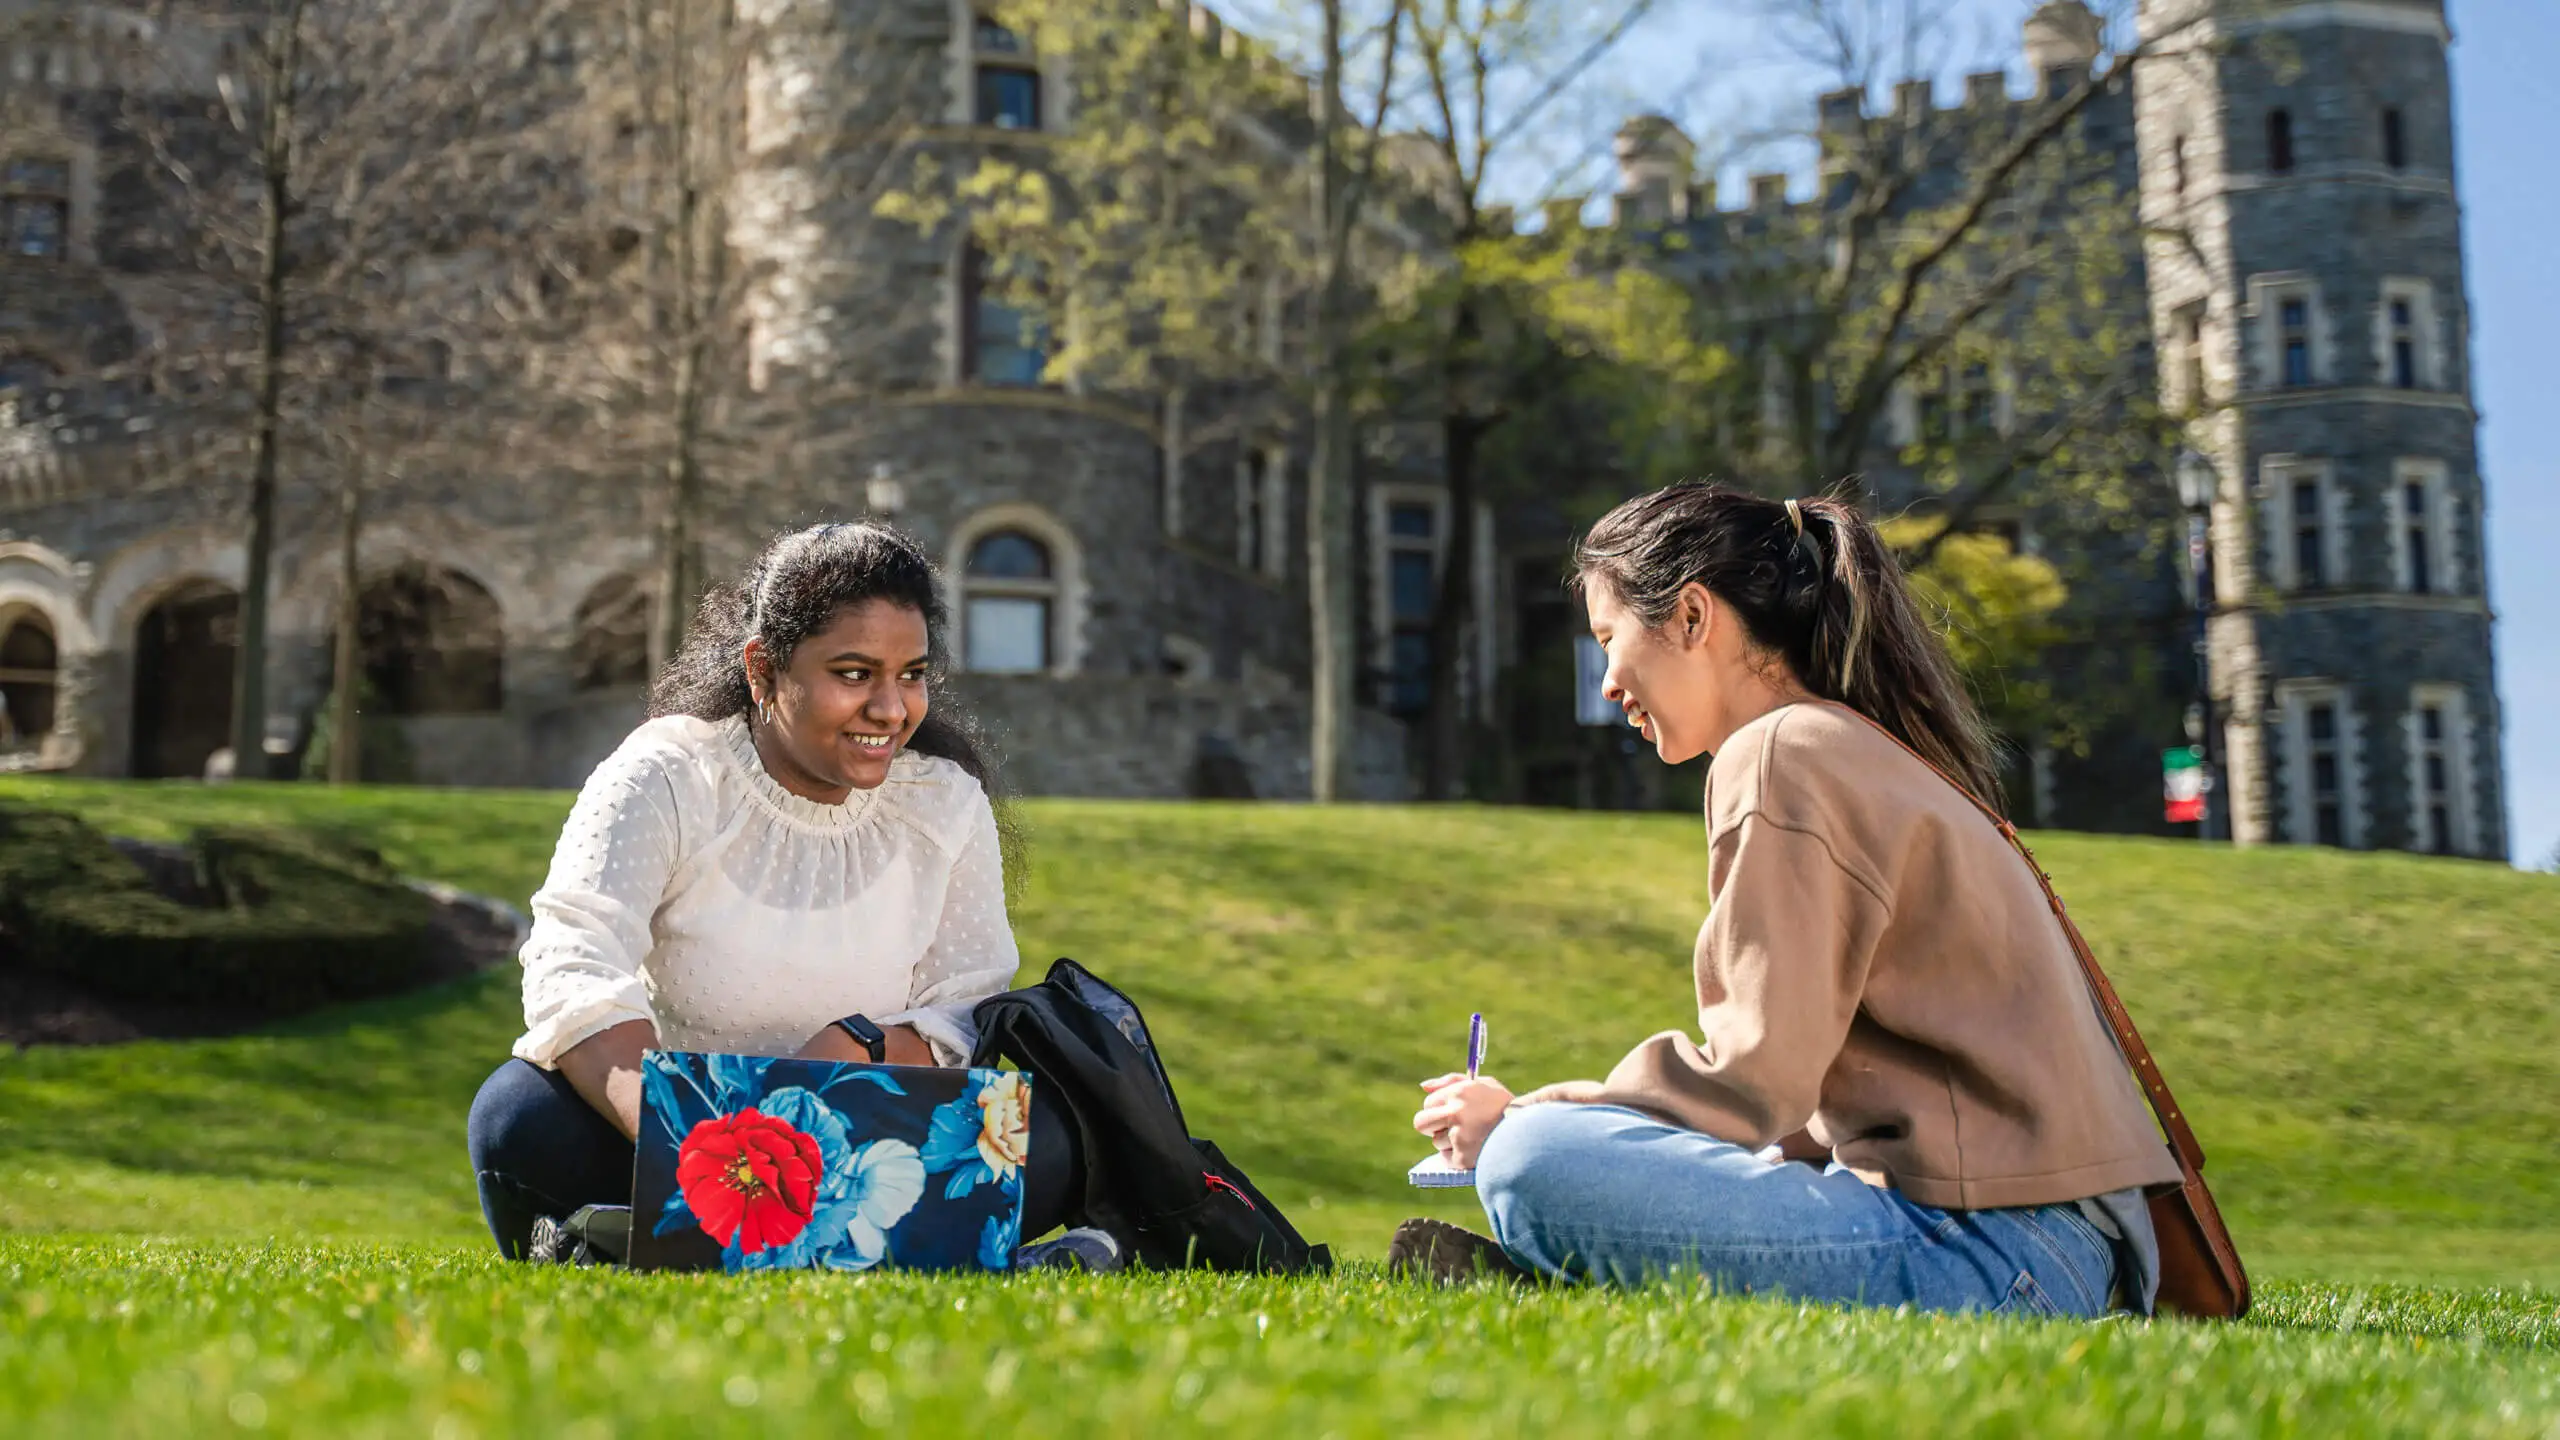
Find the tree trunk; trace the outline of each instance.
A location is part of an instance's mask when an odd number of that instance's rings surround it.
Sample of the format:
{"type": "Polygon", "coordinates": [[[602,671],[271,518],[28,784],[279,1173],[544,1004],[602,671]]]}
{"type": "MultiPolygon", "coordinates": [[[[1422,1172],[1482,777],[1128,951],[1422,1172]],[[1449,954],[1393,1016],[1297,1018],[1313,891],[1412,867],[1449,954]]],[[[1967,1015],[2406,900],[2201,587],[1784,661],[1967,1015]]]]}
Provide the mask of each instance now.
{"type": "MultiPolygon", "coordinates": [[[[1480,418],[1454,411],[1441,417],[1444,440],[1444,480],[1449,510],[1448,537],[1431,624],[1429,694],[1425,731],[1424,798],[1435,802],[1460,799],[1466,773],[1467,693],[1464,654],[1475,618],[1476,460],[1479,440],[1488,427],[1480,418]]],[[[1489,684],[1489,677],[1477,676],[1476,685],[1489,684]]]]}
{"type": "Polygon", "coordinates": [[[359,640],[361,617],[359,546],[362,489],[360,481],[350,477],[341,496],[339,572],[331,702],[331,742],[327,778],[331,785],[353,785],[361,779],[361,721],[359,701],[362,680],[359,640]]]}
{"type": "Polygon", "coordinates": [[[268,601],[271,578],[286,329],[286,230],[290,213],[293,148],[293,88],[299,65],[299,26],[303,0],[277,0],[272,14],[275,29],[267,38],[266,90],[261,140],[264,204],[260,261],[258,390],[231,729],[233,772],[237,778],[265,778],[266,671],[268,658],[268,601]]]}
{"type": "Polygon", "coordinates": [[[674,403],[675,426],[662,497],[650,659],[653,674],[678,652],[702,588],[699,523],[704,479],[702,468],[703,419],[710,383],[712,325],[721,308],[725,281],[725,247],[716,222],[716,208],[706,200],[707,184],[697,131],[709,109],[696,97],[697,65],[712,64],[715,78],[725,77],[730,51],[730,11],[722,5],[711,37],[698,52],[690,29],[695,0],[675,0],[669,53],[674,194],[672,280],[676,287],[674,403]]]}
{"type": "Polygon", "coordinates": [[[1351,518],[1354,492],[1350,416],[1343,350],[1348,225],[1351,217],[1342,144],[1344,50],[1342,0],[1325,0],[1318,208],[1323,247],[1316,293],[1313,357],[1317,370],[1313,409],[1314,437],[1307,500],[1312,689],[1311,726],[1312,789],[1317,803],[1334,803],[1349,797],[1356,703],[1357,644],[1352,573],[1351,518]]]}

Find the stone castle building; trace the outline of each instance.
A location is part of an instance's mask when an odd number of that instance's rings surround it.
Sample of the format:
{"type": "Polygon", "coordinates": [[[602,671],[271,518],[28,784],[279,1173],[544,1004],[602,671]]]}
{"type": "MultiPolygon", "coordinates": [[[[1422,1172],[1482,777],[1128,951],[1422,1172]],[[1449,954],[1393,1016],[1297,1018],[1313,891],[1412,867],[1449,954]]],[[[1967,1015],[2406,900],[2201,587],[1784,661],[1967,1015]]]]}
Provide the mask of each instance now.
{"type": "MultiPolygon", "coordinates": [[[[2451,38],[2441,0],[2292,0],[2244,7],[2184,33],[2093,106],[2084,132],[2120,158],[2122,235],[2135,248],[2165,397],[2199,413],[2191,443],[2213,478],[2210,737],[2236,839],[2504,856],[2507,844],[2445,52],[2451,38]],[[2194,246],[2139,238],[2184,227],[2194,246]]],[[[950,230],[884,246],[827,205],[825,148],[769,143],[740,158],[732,201],[756,278],[742,363],[762,389],[824,350],[862,356],[883,396],[854,427],[811,407],[805,427],[845,426],[831,461],[742,490],[705,541],[717,575],[782,525],[887,513],[941,555],[955,586],[954,686],[1014,741],[1015,779],[1034,792],[1143,796],[1306,793],[1304,446],[1284,430],[1247,445],[1168,447],[1164,415],[1041,385],[1038,342],[980,283],[979,262],[950,230]]],[[[115,242],[133,191],[100,102],[104,69],[77,37],[114,17],[100,7],[52,6],[70,19],[0,55],[8,249],[0,265],[0,494],[0,692],[14,721],[0,763],[108,774],[196,774],[227,729],[228,626],[243,571],[237,527],[184,488],[148,482],[190,439],[154,399],[81,388],[75,375],[151,342],[164,289],[115,242]]],[[[640,713],[639,625],[650,546],[641,516],[548,489],[538,473],[508,486],[428,484],[377,507],[364,537],[369,604],[408,620],[368,625],[365,662],[425,781],[573,785],[640,713]]],[[[1355,551],[1365,559],[1362,790],[1404,793],[1403,725],[1427,662],[1431,594],[1451,530],[1443,493],[1380,447],[1365,458],[1355,551]]],[[[947,142],[993,145],[1064,124],[1065,80],[966,0],[882,0],[947,142]]],[[[1569,666],[1555,516],[1502,514],[1477,527],[1480,630],[1468,656],[1480,714],[1511,723],[1521,675],[1569,666]]],[[[2036,824],[2116,829],[2157,827],[2157,749],[2178,742],[2179,689],[2085,765],[2039,753],[2018,807],[2036,824]]],[[[321,524],[288,530],[278,567],[271,745],[288,762],[326,689],[334,539],[321,524]]],[[[790,33],[750,127],[821,135],[851,62],[823,42],[838,5],[765,6],[790,33]]],[[[1708,193],[1649,144],[1623,147],[1618,224],[1707,227],[1719,213],[1708,193]]],[[[2185,673],[2186,606],[2174,560],[2127,551],[2105,596],[2185,673]]],[[[2096,55],[2096,28],[2075,0],[2055,0],[2027,28],[2038,95],[2096,55]]],[[[1531,772],[1531,798],[1570,796],[1593,744],[1559,744],[1586,757],[1531,772]]],[[[1996,73],[1970,82],[1963,107],[2021,106],[1996,73]]],[[[2147,0],[2146,27],[2184,19],[2172,0],[2147,0]]],[[[1735,214],[1787,202],[1765,179],[1735,214]]],[[[1560,704],[1540,701],[1537,724],[1570,728],[1560,704]]],[[[2031,508],[2002,522],[2032,546],[2031,508]]],[[[1932,102],[1905,86],[1896,110],[1932,102]]]]}

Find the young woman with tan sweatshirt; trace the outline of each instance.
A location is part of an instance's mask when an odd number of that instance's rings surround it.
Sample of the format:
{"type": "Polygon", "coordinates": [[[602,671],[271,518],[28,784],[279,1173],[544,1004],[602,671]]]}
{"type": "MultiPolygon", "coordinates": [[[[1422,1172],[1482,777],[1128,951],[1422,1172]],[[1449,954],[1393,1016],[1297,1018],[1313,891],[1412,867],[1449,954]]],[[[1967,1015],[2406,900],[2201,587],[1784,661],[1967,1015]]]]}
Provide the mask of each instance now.
{"type": "Polygon", "coordinates": [[[2079,1315],[2152,1308],[2158,1257],[2142,1189],[2179,1177],[2035,879],[2002,836],[1936,769],[1997,803],[1994,752],[1984,724],[1886,547],[1856,506],[1836,499],[1778,502],[1711,486],[1680,486],[1627,502],[1602,520],[1579,546],[1576,579],[1608,661],[1604,690],[1668,764],[1710,754],[1706,797],[1708,914],[1694,953],[1699,1032],[1654,1035],[1599,1081],[1567,1081],[1517,1096],[1491,1078],[1437,1077],[1414,1123],[1454,1166],[1473,1169],[1493,1238],[1423,1219],[1398,1230],[1390,1261],[1445,1277],[1485,1268],[1620,1285],[1674,1272],[1703,1273],[1725,1288],[1872,1305],[2079,1315]]]}

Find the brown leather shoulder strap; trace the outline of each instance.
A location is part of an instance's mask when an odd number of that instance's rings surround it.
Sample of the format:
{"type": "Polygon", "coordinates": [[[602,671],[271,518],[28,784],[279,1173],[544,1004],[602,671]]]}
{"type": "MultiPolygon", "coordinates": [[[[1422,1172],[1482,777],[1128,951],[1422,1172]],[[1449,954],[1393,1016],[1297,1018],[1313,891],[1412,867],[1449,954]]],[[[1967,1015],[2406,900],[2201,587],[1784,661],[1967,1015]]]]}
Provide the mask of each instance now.
{"type": "Polygon", "coordinates": [[[2172,1149],[2187,1168],[2200,1171],[2205,1161],[2201,1147],[2129,1014],[2051,882],[2012,824],[1973,792],[1875,720],[1850,706],[1835,707],[1857,717],[1944,780],[1989,820],[2033,873],[2066,937],[2116,1043],[2150,1103],[2172,1149]]]}

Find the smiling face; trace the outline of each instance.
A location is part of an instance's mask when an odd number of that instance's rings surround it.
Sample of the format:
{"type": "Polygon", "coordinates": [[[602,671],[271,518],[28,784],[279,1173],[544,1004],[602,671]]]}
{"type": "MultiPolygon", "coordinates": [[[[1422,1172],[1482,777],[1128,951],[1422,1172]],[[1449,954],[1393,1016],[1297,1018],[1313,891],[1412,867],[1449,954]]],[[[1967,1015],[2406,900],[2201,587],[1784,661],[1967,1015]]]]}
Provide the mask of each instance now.
{"type": "Polygon", "coordinates": [[[1679,764],[1712,752],[1744,724],[1805,694],[1782,662],[1759,651],[1732,610],[1698,583],[1684,586],[1672,613],[1661,626],[1651,626],[1625,605],[1605,578],[1593,575],[1584,589],[1591,630],[1608,657],[1602,694],[1620,708],[1666,764],[1679,764]]]}
{"type": "Polygon", "coordinates": [[[777,671],[757,639],[746,644],[746,669],[759,702],[770,702],[772,722],[752,721],[759,753],[773,777],[794,793],[822,803],[841,803],[851,790],[877,788],[887,777],[891,761],[923,722],[928,710],[927,676],[930,641],[925,617],[916,608],[877,598],[843,610],[829,627],[804,641],[777,671]]]}

